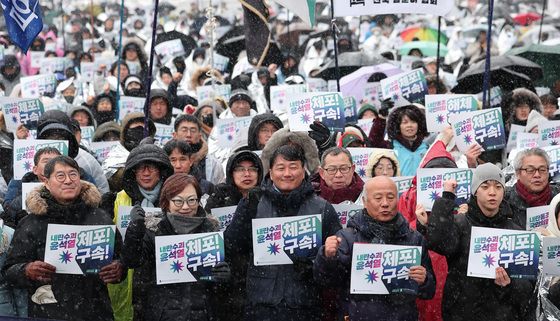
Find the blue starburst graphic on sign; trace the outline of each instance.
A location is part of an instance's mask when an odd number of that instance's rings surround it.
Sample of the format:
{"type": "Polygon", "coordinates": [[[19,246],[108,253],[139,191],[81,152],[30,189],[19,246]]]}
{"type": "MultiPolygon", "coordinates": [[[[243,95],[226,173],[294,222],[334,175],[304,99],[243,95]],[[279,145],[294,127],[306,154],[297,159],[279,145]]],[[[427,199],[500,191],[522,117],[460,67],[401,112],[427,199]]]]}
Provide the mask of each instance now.
{"type": "Polygon", "coordinates": [[[280,251],[280,247],[279,245],[275,243],[270,243],[267,250],[268,251],[270,255],[275,255],[279,253],[280,251]]]}
{"type": "Polygon", "coordinates": [[[489,255],[485,255],[484,259],[483,257],[483,262],[484,266],[489,267],[494,266],[495,262],[495,258],[492,255],[488,254],[489,255]]]}
{"type": "Polygon", "coordinates": [[[553,140],[550,144],[551,145],[558,145],[558,141],[553,140]]]}
{"type": "Polygon", "coordinates": [[[70,262],[73,257],[71,253],[68,251],[64,251],[60,254],[59,258],[60,262],[66,264],[70,262]]]}
{"type": "Polygon", "coordinates": [[[366,172],[364,168],[360,168],[358,171],[358,173],[360,177],[364,177],[366,176],[366,172]]]}
{"type": "Polygon", "coordinates": [[[19,123],[19,118],[18,120],[17,116],[13,115],[12,117],[12,121],[15,123],[19,123]]]}
{"type": "Polygon", "coordinates": [[[368,283],[373,283],[377,281],[378,280],[378,276],[376,272],[372,270],[373,271],[369,271],[366,275],[366,279],[368,283]]]}
{"type": "Polygon", "coordinates": [[[397,101],[399,98],[398,94],[394,94],[392,97],[392,99],[393,101],[397,101]]]}
{"type": "Polygon", "coordinates": [[[171,265],[171,271],[175,273],[178,273],[183,270],[184,267],[182,262],[178,261],[174,261],[171,265]]]}
{"type": "Polygon", "coordinates": [[[445,120],[445,119],[444,115],[438,115],[436,119],[436,120],[438,124],[442,124],[445,120]]]}
{"type": "Polygon", "coordinates": [[[32,166],[30,161],[25,161],[27,162],[24,162],[23,166],[26,171],[31,171],[32,167],[32,166]]]}
{"type": "Polygon", "coordinates": [[[301,117],[301,122],[305,124],[311,123],[311,117],[307,114],[302,114],[301,117]]]}
{"type": "Polygon", "coordinates": [[[439,196],[438,192],[434,191],[432,191],[429,197],[430,197],[430,200],[434,201],[439,198],[440,198],[440,194],[439,196]]]}
{"type": "Polygon", "coordinates": [[[473,141],[471,136],[470,135],[466,135],[464,138],[464,142],[467,144],[471,144],[472,142],[473,141]]]}
{"type": "Polygon", "coordinates": [[[230,142],[231,141],[233,140],[233,136],[232,135],[228,135],[227,138],[230,142]]]}

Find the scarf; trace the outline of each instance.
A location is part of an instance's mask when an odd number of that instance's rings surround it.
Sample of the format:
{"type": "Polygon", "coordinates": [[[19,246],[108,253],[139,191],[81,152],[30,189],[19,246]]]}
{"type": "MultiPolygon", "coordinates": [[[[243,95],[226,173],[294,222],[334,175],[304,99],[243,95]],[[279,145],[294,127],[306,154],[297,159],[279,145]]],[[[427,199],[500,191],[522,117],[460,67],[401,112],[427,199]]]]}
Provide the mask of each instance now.
{"type": "Polygon", "coordinates": [[[551,188],[549,183],[546,187],[542,192],[536,194],[528,191],[526,187],[518,181],[515,185],[516,187],[516,191],[521,198],[527,203],[528,207],[544,206],[549,204],[552,198],[552,193],[551,188]]]}
{"type": "Polygon", "coordinates": [[[192,233],[200,227],[204,222],[206,218],[202,217],[193,216],[195,217],[190,217],[183,215],[171,213],[167,213],[167,217],[176,234],[188,234],[192,233]]]}
{"type": "Polygon", "coordinates": [[[505,201],[500,204],[499,212],[495,216],[491,217],[486,216],[482,211],[478,205],[476,196],[472,196],[469,201],[468,204],[469,209],[466,215],[469,220],[470,220],[472,225],[477,226],[495,228],[503,228],[505,224],[510,213],[506,213],[510,207],[505,205],[505,201]]]}
{"type": "MultiPolygon", "coordinates": [[[[381,222],[374,219],[369,215],[366,209],[364,209],[361,214],[361,218],[359,225],[360,232],[368,239],[375,243],[378,240],[383,243],[390,244],[395,242],[406,235],[406,229],[403,229],[405,223],[404,218],[401,214],[397,213],[394,218],[386,222],[381,222]]],[[[406,223],[407,227],[408,223],[406,223]]]]}
{"type": "Polygon", "coordinates": [[[326,182],[322,179],[320,179],[320,196],[332,204],[339,204],[345,201],[355,202],[363,191],[364,181],[355,173],[349,186],[341,189],[335,190],[327,186],[326,182]]]}
{"type": "Polygon", "coordinates": [[[143,197],[141,204],[142,207],[155,207],[158,202],[158,200],[160,192],[162,186],[162,182],[161,181],[150,191],[146,190],[139,186],[138,185],[139,190],[143,197]]]}

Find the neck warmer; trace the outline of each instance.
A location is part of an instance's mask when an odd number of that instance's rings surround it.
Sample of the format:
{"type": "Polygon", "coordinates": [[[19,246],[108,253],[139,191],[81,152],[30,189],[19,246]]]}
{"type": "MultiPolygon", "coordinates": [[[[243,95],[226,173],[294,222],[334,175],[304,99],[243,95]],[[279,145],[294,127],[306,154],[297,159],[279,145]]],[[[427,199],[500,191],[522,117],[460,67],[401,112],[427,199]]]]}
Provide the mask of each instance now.
{"type": "Polygon", "coordinates": [[[516,185],[516,191],[521,198],[527,203],[528,207],[544,206],[549,204],[552,199],[552,193],[551,188],[549,183],[546,187],[542,192],[536,194],[531,192],[519,181],[517,181],[516,185]]]}
{"type": "Polygon", "coordinates": [[[140,191],[140,192],[144,198],[142,201],[141,206],[144,207],[155,207],[158,202],[160,191],[162,184],[161,180],[151,191],[146,190],[139,186],[138,187],[140,191]]]}
{"type": "Polygon", "coordinates": [[[349,226],[353,226],[360,230],[361,234],[371,241],[378,240],[384,243],[389,244],[393,243],[406,236],[408,229],[408,223],[400,213],[397,213],[394,218],[387,222],[381,222],[373,219],[368,213],[365,208],[353,221],[349,226]]]}
{"type": "Polygon", "coordinates": [[[495,216],[491,217],[486,216],[482,211],[478,205],[476,196],[472,196],[468,204],[469,208],[466,217],[471,221],[474,226],[488,227],[493,228],[502,228],[507,220],[507,215],[505,212],[504,202],[501,204],[498,212],[495,216]]]}
{"type": "Polygon", "coordinates": [[[195,216],[193,217],[189,217],[184,215],[172,213],[167,213],[167,217],[176,234],[189,234],[195,231],[204,223],[205,217],[199,217],[195,216]]]}

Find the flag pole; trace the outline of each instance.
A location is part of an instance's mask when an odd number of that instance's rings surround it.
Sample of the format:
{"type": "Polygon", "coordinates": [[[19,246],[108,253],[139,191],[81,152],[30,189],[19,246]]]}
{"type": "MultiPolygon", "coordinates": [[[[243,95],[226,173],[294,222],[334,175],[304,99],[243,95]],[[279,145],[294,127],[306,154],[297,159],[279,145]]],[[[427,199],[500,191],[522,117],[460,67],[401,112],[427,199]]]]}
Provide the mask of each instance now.
{"type": "Polygon", "coordinates": [[[121,102],[120,101],[120,84],[121,70],[122,56],[121,58],[122,52],[123,27],[124,13],[124,0],[121,0],[120,13],[120,20],[119,39],[119,43],[117,49],[117,80],[116,95],[117,115],[119,115],[120,111],[121,102]]]}
{"type": "Polygon", "coordinates": [[[440,73],[439,75],[440,67],[440,52],[441,44],[440,46],[441,36],[441,16],[438,16],[438,31],[437,48],[436,67],[436,76],[437,82],[439,85],[440,79],[440,73]]]}
{"type": "Polygon", "coordinates": [[[491,46],[493,14],[494,0],[489,0],[488,11],[488,28],[486,41],[486,45],[485,70],[483,84],[483,108],[489,108],[490,106],[489,100],[490,92],[489,94],[490,86],[490,79],[491,57],[491,46]]]}
{"type": "Polygon", "coordinates": [[[543,23],[545,15],[545,13],[547,5],[547,0],[543,0],[543,5],[541,17],[540,22],[539,31],[539,35],[538,44],[542,43],[541,42],[542,36],[543,23]]]}
{"type": "Polygon", "coordinates": [[[148,69],[147,78],[145,84],[146,91],[147,93],[144,108],[145,119],[144,120],[144,137],[148,137],[149,133],[148,123],[149,117],[149,108],[150,104],[149,104],[151,96],[150,93],[150,88],[152,81],[152,72],[154,61],[154,56],[156,37],[156,33],[158,13],[159,0],[155,0],[154,9],[152,28],[152,38],[150,51],[150,55],[148,69]]]}
{"type": "Polygon", "coordinates": [[[338,57],[338,53],[337,34],[337,29],[336,20],[334,16],[334,0],[330,0],[331,8],[331,21],[332,35],[334,43],[335,65],[335,75],[337,83],[337,91],[340,92],[340,73],[338,57]]]}

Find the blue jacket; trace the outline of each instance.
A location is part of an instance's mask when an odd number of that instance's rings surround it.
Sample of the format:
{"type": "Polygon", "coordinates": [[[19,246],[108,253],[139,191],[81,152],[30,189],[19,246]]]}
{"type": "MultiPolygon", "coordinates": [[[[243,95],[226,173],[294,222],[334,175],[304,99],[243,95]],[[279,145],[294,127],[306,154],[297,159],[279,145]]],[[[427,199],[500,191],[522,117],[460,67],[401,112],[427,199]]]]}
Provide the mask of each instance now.
{"type": "Polygon", "coordinates": [[[399,163],[400,171],[402,176],[415,176],[418,168],[419,167],[424,156],[428,150],[428,146],[426,143],[422,143],[415,151],[411,151],[410,149],[402,145],[397,139],[392,141],[394,151],[397,157],[399,163]]]}
{"type": "Polygon", "coordinates": [[[371,218],[365,210],[357,214],[348,221],[348,227],[338,232],[337,236],[342,239],[335,257],[331,259],[325,257],[324,246],[320,249],[314,266],[314,276],[316,280],[326,286],[338,286],[345,290],[341,297],[342,314],[349,315],[351,321],[362,321],[375,319],[377,321],[418,321],[418,314],[415,299],[431,299],[435,293],[435,279],[430,258],[428,254],[426,241],[420,233],[411,229],[402,215],[398,212],[395,221],[391,225],[378,223],[371,218]],[[353,247],[354,243],[365,243],[422,246],[422,254],[421,265],[426,268],[427,274],[425,282],[421,285],[417,296],[406,294],[374,295],[349,294],[353,247]]]}

